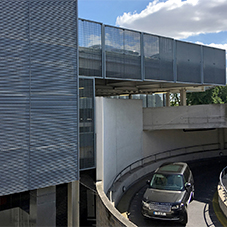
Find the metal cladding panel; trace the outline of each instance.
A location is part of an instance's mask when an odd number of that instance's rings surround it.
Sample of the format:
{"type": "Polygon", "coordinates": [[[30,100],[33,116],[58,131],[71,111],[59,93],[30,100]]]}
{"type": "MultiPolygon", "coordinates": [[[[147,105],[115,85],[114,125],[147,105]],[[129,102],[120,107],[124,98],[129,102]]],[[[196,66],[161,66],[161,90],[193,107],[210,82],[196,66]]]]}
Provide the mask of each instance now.
{"type": "Polygon", "coordinates": [[[106,61],[106,77],[111,78],[134,79],[141,79],[141,62],[140,39],[141,36],[139,32],[130,31],[118,28],[106,26],[105,29],[105,39],[106,61]]]}
{"type": "Polygon", "coordinates": [[[0,163],[0,195],[26,190],[28,189],[29,149],[29,54],[28,35],[27,31],[28,27],[28,4],[23,1],[0,1],[0,83],[0,163]]]}
{"type": "Polygon", "coordinates": [[[78,131],[77,114],[77,92],[76,61],[77,58],[76,53],[76,9],[75,1],[34,1],[30,3],[30,22],[31,26],[30,30],[31,40],[31,107],[30,169],[31,173],[30,182],[30,189],[39,188],[57,184],[69,182],[77,179],[77,135],[78,131]]]}
{"type": "Polygon", "coordinates": [[[98,77],[102,77],[102,58],[101,39],[101,35],[102,25],[97,23],[81,20],[79,20],[79,71],[79,75],[85,76],[98,77]]]}
{"type": "Polygon", "coordinates": [[[30,0],[0,0],[0,22],[1,26],[0,41],[0,123],[0,177],[1,181],[0,190],[0,195],[9,194],[58,184],[78,180],[78,104],[77,96],[78,92],[77,81],[77,5],[75,0],[40,0],[36,1],[30,0]]]}
{"type": "Polygon", "coordinates": [[[203,46],[204,70],[204,83],[222,85],[226,85],[226,71],[225,54],[226,56],[225,50],[218,49],[209,47],[203,46]]]}
{"type": "Polygon", "coordinates": [[[145,79],[157,80],[174,81],[173,68],[173,40],[168,38],[160,37],[155,36],[147,34],[144,34],[144,55],[145,75],[145,79]]]}
{"type": "Polygon", "coordinates": [[[177,81],[180,82],[197,83],[201,83],[202,78],[201,65],[202,60],[201,53],[201,46],[195,44],[178,41],[176,41],[176,54],[177,74],[177,81]]]}

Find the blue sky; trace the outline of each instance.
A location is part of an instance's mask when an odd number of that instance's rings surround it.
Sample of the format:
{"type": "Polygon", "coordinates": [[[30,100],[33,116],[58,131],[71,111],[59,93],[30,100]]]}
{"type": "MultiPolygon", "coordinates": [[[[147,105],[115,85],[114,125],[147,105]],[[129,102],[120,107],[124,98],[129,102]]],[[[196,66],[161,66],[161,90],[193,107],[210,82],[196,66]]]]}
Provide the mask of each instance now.
{"type": "Polygon", "coordinates": [[[199,43],[224,49],[227,49],[227,0],[149,0],[78,0],[78,9],[79,17],[85,19],[92,20],[110,25],[118,26],[131,29],[174,38],[179,40],[183,40],[195,43],[199,43]]]}

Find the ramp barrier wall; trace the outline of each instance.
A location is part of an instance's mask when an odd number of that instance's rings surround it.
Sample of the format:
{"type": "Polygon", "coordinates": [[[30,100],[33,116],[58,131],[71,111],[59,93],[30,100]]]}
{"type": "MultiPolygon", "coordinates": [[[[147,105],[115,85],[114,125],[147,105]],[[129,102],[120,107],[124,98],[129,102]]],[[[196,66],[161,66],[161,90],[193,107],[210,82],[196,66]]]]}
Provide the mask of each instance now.
{"type": "MultiPolygon", "coordinates": [[[[139,160],[131,164],[122,170],[115,178],[107,194],[104,193],[101,181],[96,183],[96,188],[98,193],[97,200],[97,226],[130,226],[134,227],[135,225],[131,222],[118,211],[115,206],[120,200],[126,191],[143,176],[147,175],[156,169],[161,163],[169,161],[187,161],[222,156],[227,156],[227,149],[220,149],[218,143],[214,144],[207,144],[196,146],[181,148],[170,150],[155,154],[149,156],[139,160]]],[[[223,201],[220,196],[219,195],[219,200],[223,201]]],[[[226,212],[227,216],[227,207],[225,205],[226,212]]],[[[227,201],[224,202],[227,204],[227,201]]]]}

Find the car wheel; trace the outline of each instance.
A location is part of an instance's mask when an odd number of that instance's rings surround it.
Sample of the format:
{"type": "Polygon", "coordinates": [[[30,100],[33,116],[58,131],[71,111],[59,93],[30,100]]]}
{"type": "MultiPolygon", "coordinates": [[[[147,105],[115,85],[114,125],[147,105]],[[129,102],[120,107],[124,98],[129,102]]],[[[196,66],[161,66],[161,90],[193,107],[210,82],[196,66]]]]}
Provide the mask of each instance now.
{"type": "Polygon", "coordinates": [[[182,216],[180,223],[184,226],[186,225],[188,221],[188,216],[187,211],[186,209],[182,216]]]}

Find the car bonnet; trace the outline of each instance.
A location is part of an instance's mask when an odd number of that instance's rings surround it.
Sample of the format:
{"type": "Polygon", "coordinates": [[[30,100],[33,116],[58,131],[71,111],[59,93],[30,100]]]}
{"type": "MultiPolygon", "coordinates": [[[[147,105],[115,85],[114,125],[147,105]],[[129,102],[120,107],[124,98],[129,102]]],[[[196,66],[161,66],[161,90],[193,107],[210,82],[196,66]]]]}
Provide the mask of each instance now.
{"type": "Polygon", "coordinates": [[[174,203],[181,202],[183,197],[185,193],[185,191],[176,191],[164,190],[160,190],[156,189],[148,188],[145,193],[143,197],[146,202],[153,202],[170,203],[174,203]]]}

